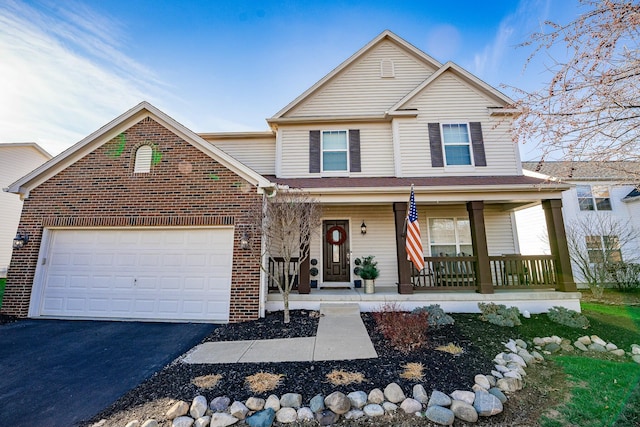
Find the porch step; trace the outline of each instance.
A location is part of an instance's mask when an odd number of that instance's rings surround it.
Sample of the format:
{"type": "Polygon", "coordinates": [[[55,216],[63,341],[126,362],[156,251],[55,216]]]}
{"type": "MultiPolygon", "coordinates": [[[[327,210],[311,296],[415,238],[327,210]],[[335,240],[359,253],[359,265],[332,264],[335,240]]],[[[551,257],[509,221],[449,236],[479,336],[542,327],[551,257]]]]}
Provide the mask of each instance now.
{"type": "Polygon", "coordinates": [[[360,309],[359,304],[355,303],[321,303],[320,306],[320,316],[335,315],[339,316],[344,315],[360,315],[360,309]]]}

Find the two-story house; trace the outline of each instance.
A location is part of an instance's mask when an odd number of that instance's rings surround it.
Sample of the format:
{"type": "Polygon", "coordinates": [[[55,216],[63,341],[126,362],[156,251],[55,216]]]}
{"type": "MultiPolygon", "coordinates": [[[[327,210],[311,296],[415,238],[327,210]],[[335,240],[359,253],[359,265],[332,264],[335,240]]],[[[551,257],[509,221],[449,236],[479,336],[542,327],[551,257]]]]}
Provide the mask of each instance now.
{"type": "MultiPolygon", "coordinates": [[[[21,227],[32,236],[26,246],[14,252],[2,312],[29,316],[234,321],[256,318],[265,311],[282,308],[281,296],[270,291],[268,277],[260,272],[259,261],[242,243],[250,203],[287,188],[303,189],[323,205],[323,224],[311,244],[309,257],[302,267],[290,306],[316,308],[321,301],[358,302],[363,310],[379,307],[384,301],[397,301],[407,307],[439,303],[448,311],[477,311],[477,301],[493,301],[539,312],[557,304],[579,310],[579,299],[571,273],[561,208],[561,193],[569,186],[523,175],[518,150],[511,138],[512,100],[454,63],[440,62],[386,30],[268,120],[269,130],[262,132],[196,134],[146,102],[139,104],[10,187],[25,199],[21,227]],[[538,204],[543,205],[552,249],[548,255],[520,256],[514,214],[518,208],[538,204]],[[414,188],[426,265],[420,273],[413,268],[405,253],[405,222],[411,184],[414,188]],[[355,258],[374,255],[381,272],[373,295],[355,287],[355,258]]],[[[277,253],[261,260],[277,269],[277,253]]]]}
{"type": "MultiPolygon", "coordinates": [[[[640,178],[640,164],[633,162],[548,161],[543,163],[533,162],[523,162],[523,167],[531,175],[541,174],[554,180],[571,184],[571,188],[562,193],[563,214],[566,227],[574,230],[577,235],[572,244],[594,262],[605,256],[612,261],[638,262],[640,258],[640,226],[637,184],[640,178]]],[[[542,210],[537,206],[519,211],[516,215],[522,254],[549,253],[549,249],[546,226],[542,210]]],[[[573,263],[573,272],[576,280],[580,285],[585,283],[579,266],[573,263]]]]}

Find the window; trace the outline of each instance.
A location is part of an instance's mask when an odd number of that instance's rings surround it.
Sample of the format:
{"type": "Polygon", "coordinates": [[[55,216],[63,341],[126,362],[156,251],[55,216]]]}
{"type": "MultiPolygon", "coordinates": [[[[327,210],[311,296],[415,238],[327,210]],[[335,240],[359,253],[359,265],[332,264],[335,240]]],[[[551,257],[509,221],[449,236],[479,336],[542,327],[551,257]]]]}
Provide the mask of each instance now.
{"type": "Polygon", "coordinates": [[[430,248],[431,256],[453,256],[472,255],[473,253],[469,218],[429,218],[429,228],[430,248]]]}
{"type": "Polygon", "coordinates": [[[142,145],[136,150],[135,159],[134,169],[134,173],[149,173],[150,171],[153,155],[153,148],[148,145],[142,145]]]}
{"type": "Polygon", "coordinates": [[[343,172],[348,171],[348,154],[347,131],[322,131],[322,172],[343,172]]]}
{"type": "Polygon", "coordinates": [[[470,147],[471,143],[467,124],[442,124],[442,136],[446,165],[450,166],[455,165],[472,165],[470,147]]]}
{"type": "Polygon", "coordinates": [[[589,261],[592,263],[603,263],[605,259],[609,263],[622,262],[622,256],[618,236],[587,236],[585,237],[589,261]]]}
{"type": "Polygon", "coordinates": [[[602,211],[606,210],[608,211],[612,210],[608,187],[602,186],[578,185],[576,188],[580,210],[585,211],[594,211],[592,210],[602,211]]]}

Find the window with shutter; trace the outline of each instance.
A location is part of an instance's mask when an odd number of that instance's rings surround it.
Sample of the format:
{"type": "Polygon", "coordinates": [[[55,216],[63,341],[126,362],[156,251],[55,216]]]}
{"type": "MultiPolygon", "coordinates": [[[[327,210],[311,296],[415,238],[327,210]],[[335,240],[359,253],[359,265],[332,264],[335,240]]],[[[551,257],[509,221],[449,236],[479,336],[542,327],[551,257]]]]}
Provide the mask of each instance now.
{"type": "Polygon", "coordinates": [[[309,132],[309,173],[326,173],[330,175],[341,174],[348,172],[361,172],[360,139],[360,132],[357,128],[350,130],[328,130],[324,131],[314,130],[309,132]]]}
{"type": "Polygon", "coordinates": [[[135,159],[134,169],[134,173],[148,173],[150,172],[153,155],[153,148],[148,145],[143,145],[136,150],[135,159]]]}

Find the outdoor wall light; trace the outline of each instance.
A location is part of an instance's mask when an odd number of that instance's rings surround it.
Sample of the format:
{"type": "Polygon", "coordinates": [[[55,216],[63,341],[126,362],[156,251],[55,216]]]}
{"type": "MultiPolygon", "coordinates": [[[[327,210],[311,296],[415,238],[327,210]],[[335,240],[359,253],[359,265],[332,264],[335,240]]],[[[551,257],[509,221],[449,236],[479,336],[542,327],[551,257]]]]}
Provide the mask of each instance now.
{"type": "Polygon", "coordinates": [[[24,247],[28,242],[29,241],[29,237],[28,233],[24,232],[22,233],[18,231],[15,238],[13,240],[13,249],[20,249],[24,247]]]}
{"type": "Polygon", "coordinates": [[[241,236],[240,241],[240,248],[244,250],[249,249],[249,237],[247,233],[246,232],[241,236]]]}
{"type": "Polygon", "coordinates": [[[364,235],[367,233],[367,226],[365,222],[364,221],[363,219],[361,226],[361,234],[364,235]]]}

